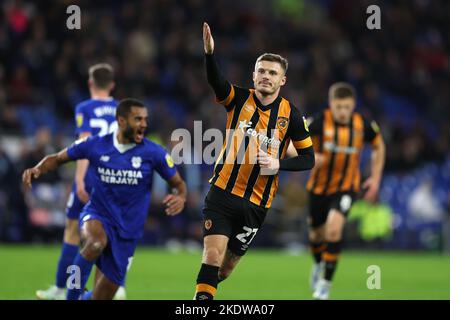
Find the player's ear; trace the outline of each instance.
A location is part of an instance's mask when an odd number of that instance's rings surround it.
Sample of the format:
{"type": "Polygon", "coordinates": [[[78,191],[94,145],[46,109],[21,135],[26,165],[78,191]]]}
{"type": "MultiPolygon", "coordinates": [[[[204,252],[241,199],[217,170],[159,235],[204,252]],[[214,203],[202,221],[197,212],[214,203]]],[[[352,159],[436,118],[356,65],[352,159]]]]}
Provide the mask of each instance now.
{"type": "Polygon", "coordinates": [[[329,95],[328,100],[328,106],[331,108],[333,104],[333,100],[329,95]]]}
{"type": "Polygon", "coordinates": [[[117,116],[117,119],[116,119],[119,126],[119,127],[123,127],[126,126],[127,121],[124,117],[120,116],[117,116]]]}
{"type": "Polygon", "coordinates": [[[256,74],[255,71],[253,71],[252,76],[253,81],[255,81],[256,74]]]}
{"type": "Polygon", "coordinates": [[[111,91],[115,88],[116,84],[117,83],[113,82],[110,84],[109,91],[111,91]]]}
{"type": "Polygon", "coordinates": [[[286,76],[283,76],[281,80],[280,85],[281,86],[285,85],[287,78],[286,76]]]}

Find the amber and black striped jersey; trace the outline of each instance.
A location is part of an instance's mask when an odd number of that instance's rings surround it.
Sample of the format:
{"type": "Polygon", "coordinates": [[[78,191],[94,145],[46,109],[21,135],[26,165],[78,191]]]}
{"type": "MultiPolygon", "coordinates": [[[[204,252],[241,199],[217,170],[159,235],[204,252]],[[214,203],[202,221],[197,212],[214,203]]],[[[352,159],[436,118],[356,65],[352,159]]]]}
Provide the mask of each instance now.
{"type": "Polygon", "coordinates": [[[314,146],[315,152],[322,154],[326,157],[325,165],[319,167],[315,167],[312,171],[306,188],[313,193],[319,195],[329,195],[338,192],[350,191],[359,192],[360,188],[360,155],[365,143],[370,143],[374,146],[378,145],[381,140],[381,134],[379,128],[375,122],[364,119],[359,113],[354,112],[349,125],[341,125],[335,122],[330,109],[327,109],[313,120],[309,127],[314,146]]]}
{"type": "Polygon", "coordinates": [[[287,100],[279,96],[272,104],[265,106],[258,101],[254,89],[246,89],[233,85],[229,85],[229,95],[219,103],[225,106],[227,111],[226,136],[223,146],[215,165],[213,177],[210,179],[210,183],[233,194],[246,199],[259,206],[269,208],[278,187],[278,175],[263,175],[256,160],[258,149],[261,148],[271,155],[280,159],[284,158],[291,139],[297,150],[308,148],[312,146],[312,142],[308,132],[306,121],[295,107],[287,100]]]}

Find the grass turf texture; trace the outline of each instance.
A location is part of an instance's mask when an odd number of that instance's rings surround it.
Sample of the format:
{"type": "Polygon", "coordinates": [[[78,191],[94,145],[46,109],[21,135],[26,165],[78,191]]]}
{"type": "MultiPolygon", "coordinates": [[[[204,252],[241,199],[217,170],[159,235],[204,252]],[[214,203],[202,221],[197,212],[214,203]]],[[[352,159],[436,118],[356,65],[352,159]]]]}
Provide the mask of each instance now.
{"type": "MultiPolygon", "coordinates": [[[[348,251],[343,253],[336,274],[331,293],[331,299],[450,299],[450,256],[424,253],[384,252],[356,252],[348,251]],[[368,274],[367,267],[371,265],[378,265],[381,270],[381,290],[368,290],[367,285],[368,274]]],[[[312,260],[308,253],[297,256],[289,255],[279,251],[254,250],[249,251],[230,278],[220,284],[216,299],[284,299],[289,300],[312,299],[308,281],[312,260]]],[[[195,282],[200,264],[201,254],[184,252],[172,253],[165,250],[140,247],[137,251],[127,281],[127,299],[158,299],[165,300],[192,299],[194,291],[195,282]]],[[[35,299],[35,291],[54,283],[56,265],[60,250],[58,246],[8,246],[0,246],[0,299],[35,299]]]]}

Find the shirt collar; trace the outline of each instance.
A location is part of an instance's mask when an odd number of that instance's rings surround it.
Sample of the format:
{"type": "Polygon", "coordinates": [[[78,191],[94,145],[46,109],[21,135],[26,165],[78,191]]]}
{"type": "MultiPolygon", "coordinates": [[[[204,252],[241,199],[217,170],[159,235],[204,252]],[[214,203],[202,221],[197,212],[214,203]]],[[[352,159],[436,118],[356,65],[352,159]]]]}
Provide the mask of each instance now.
{"type": "Polygon", "coordinates": [[[113,97],[109,96],[111,97],[100,98],[102,97],[92,96],[91,98],[92,100],[103,101],[112,101],[113,99],[113,97]]]}
{"type": "Polygon", "coordinates": [[[256,90],[253,90],[253,96],[256,106],[263,111],[266,111],[270,109],[274,106],[275,106],[281,102],[281,97],[279,94],[277,97],[272,103],[267,105],[263,105],[259,100],[256,95],[256,90]]]}
{"type": "Polygon", "coordinates": [[[135,147],[136,145],[135,143],[123,144],[120,143],[117,138],[118,133],[118,129],[113,132],[113,142],[114,146],[120,153],[124,153],[129,150],[135,147]]]}

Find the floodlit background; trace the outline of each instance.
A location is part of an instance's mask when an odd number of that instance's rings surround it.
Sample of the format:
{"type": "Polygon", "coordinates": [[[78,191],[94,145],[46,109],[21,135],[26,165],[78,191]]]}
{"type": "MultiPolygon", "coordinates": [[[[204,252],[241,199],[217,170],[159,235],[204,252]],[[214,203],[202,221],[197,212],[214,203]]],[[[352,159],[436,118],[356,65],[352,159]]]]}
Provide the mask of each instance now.
{"type": "MultiPolygon", "coordinates": [[[[216,55],[223,72],[231,82],[250,87],[255,58],[265,52],[280,53],[289,59],[288,82],[281,92],[308,117],[327,107],[327,89],[334,81],[348,81],[358,89],[358,111],[380,123],[387,148],[387,161],[378,203],[373,205],[358,201],[352,209],[346,231],[343,258],[337,272],[332,298],[450,298],[450,212],[450,3],[444,0],[384,1],[322,0],[257,0],[235,1],[226,0],[68,1],[16,1],[0,0],[0,242],[0,299],[34,298],[34,290],[52,283],[64,226],[65,208],[75,169],[73,163],[40,179],[31,192],[22,191],[20,177],[23,170],[37,163],[44,155],[63,148],[74,140],[74,108],[77,103],[88,98],[87,69],[91,64],[107,61],[116,69],[115,98],[135,97],[145,101],[151,113],[149,137],[171,150],[170,134],[177,128],[193,129],[194,120],[201,120],[203,129],[225,127],[225,113],[216,103],[206,80],[203,62],[202,22],[210,23],[216,45],[216,55]],[[377,294],[365,287],[366,267],[373,264],[381,266],[387,276],[387,284],[377,294]],[[81,9],[81,30],[67,30],[66,7],[76,3],[81,9]],[[366,7],[375,3],[381,7],[381,30],[368,30],[366,7]]],[[[210,164],[179,166],[190,192],[186,211],[174,218],[166,218],[159,203],[167,191],[164,183],[156,178],[146,231],[129,277],[129,297],[143,299],[190,299],[200,262],[201,244],[201,210],[212,169],[210,164]],[[181,280],[174,281],[172,291],[150,280],[179,269],[163,267],[172,263],[186,266],[181,280]],[[148,285],[143,285],[142,278],[148,278],[148,285]]],[[[264,226],[252,243],[253,247],[233,276],[223,284],[223,298],[252,298],[256,289],[266,293],[254,298],[276,298],[278,276],[287,272],[294,279],[279,298],[292,299],[308,298],[307,278],[312,260],[307,253],[307,193],[304,188],[308,173],[281,174],[280,188],[264,226]],[[262,275],[253,281],[244,270],[253,268],[262,275]],[[243,293],[236,297],[236,287],[243,282],[243,293]],[[274,268],[287,268],[266,270],[271,260],[274,268]],[[260,278],[265,276],[272,277],[267,283],[260,278]]],[[[194,150],[187,158],[200,158],[202,150],[194,150]]],[[[368,174],[367,151],[363,163],[363,173],[368,174]]]]}

